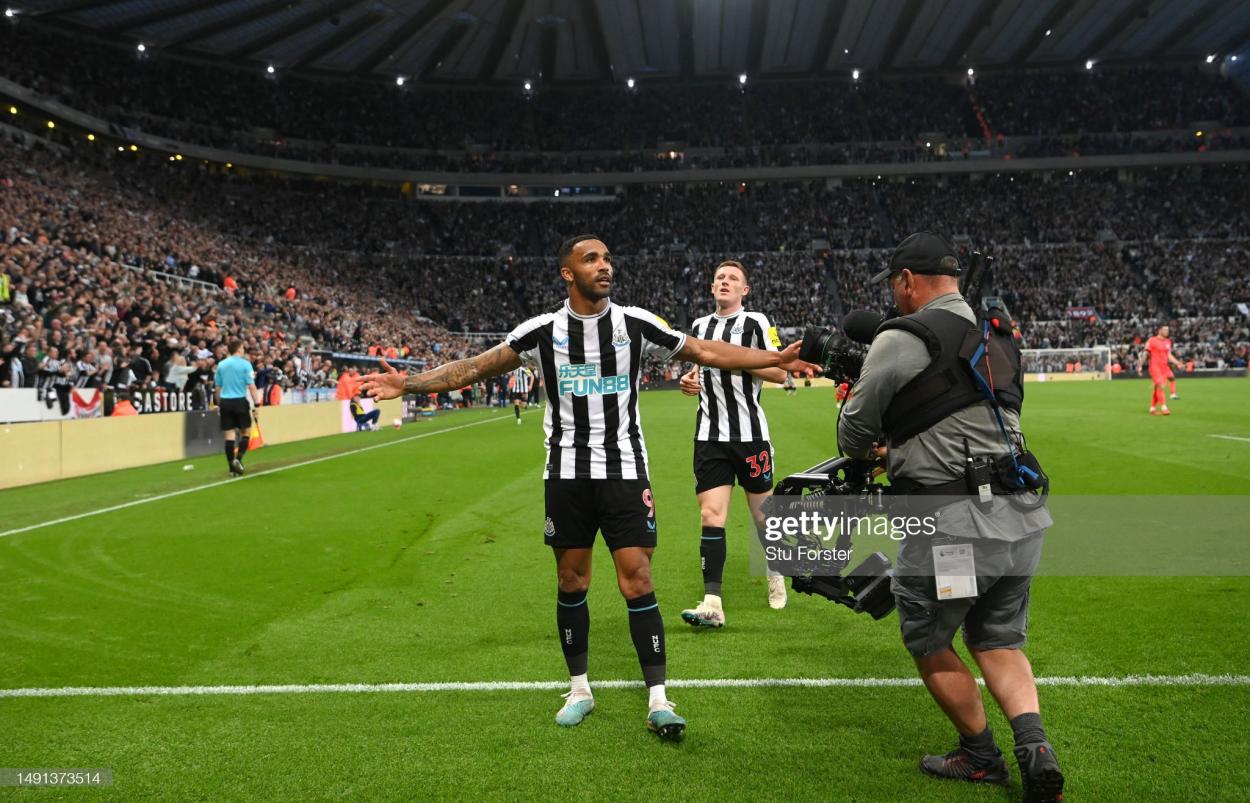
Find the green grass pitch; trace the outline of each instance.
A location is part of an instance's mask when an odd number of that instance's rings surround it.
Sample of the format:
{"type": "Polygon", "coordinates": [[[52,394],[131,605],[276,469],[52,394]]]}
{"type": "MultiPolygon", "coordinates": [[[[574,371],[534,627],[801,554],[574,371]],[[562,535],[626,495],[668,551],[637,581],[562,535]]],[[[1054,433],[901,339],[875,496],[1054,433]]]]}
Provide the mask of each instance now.
{"type": "MultiPolygon", "coordinates": [[[[250,478],[0,537],[0,690],[18,688],[564,680],[564,668],[554,629],[554,562],[543,544],[541,415],[535,410],[517,427],[509,410],[461,412],[403,428],[265,448],[249,456],[250,478]]],[[[113,787],[59,793],[77,799],[585,799],[1012,800],[1020,787],[983,789],[926,779],[915,767],[921,753],[950,749],[954,733],[921,687],[673,688],[670,695],[691,724],[683,744],[661,744],[644,730],[645,692],[640,688],[600,689],[597,711],[576,730],[553,725],[559,692],[542,690],[19,698],[0,697],[0,767],[111,767],[113,787]]],[[[677,615],[699,599],[698,518],[690,469],[694,402],[674,392],[652,392],[641,403],[661,534],[653,575],[667,626],[670,678],[913,678],[893,617],[877,623],[819,599],[793,595],[783,612],[766,608],[764,580],[748,573],[746,510],[739,494],[731,516],[725,590],[728,628],[693,633],[677,615]]],[[[1183,380],[1170,419],[1147,416],[1149,389],[1143,381],[1028,385],[1024,429],[1055,482],[1055,493],[1145,497],[1250,494],[1250,442],[1210,436],[1250,437],[1246,380],[1183,380]]],[[[1041,689],[1044,719],[1069,779],[1068,800],[1243,800],[1250,786],[1249,685],[1047,686],[1041,689]]],[[[1034,587],[1029,653],[1038,676],[1244,675],[1250,665],[1250,580],[1238,563],[1223,576],[1039,576],[1034,587]]],[[[159,466],[0,492],[0,533],[225,479],[224,461],[218,456],[159,466]]],[[[781,474],[814,464],[834,452],[833,392],[801,389],[794,398],[770,389],[765,396],[781,474]]],[[[606,549],[600,543],[591,594],[591,680],[640,677],[606,549]]],[[[1184,542],[1189,521],[1163,516],[1150,529],[1184,542]]],[[[1010,730],[996,711],[990,715],[1001,745],[1009,748],[1010,730]]]]}

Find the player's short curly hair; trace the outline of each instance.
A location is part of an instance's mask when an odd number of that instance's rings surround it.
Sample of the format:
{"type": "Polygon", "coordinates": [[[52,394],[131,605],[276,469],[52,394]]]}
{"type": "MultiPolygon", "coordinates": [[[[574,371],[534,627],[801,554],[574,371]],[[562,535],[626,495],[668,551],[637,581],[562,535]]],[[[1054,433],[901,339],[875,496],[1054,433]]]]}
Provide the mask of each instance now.
{"type": "Polygon", "coordinates": [[[582,241],[596,239],[602,239],[596,234],[592,234],[589,233],[576,235],[565,240],[561,245],[557,254],[560,265],[571,255],[575,246],[582,241]]]}

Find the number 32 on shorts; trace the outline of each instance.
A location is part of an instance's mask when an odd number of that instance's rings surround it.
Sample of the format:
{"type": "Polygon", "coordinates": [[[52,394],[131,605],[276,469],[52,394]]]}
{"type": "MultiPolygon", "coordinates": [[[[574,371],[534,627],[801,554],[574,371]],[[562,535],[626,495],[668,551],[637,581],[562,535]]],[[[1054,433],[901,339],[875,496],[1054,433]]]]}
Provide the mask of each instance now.
{"type": "Polygon", "coordinates": [[[755,478],[763,474],[770,473],[772,468],[770,451],[766,449],[762,451],[757,455],[749,455],[745,459],[750,467],[750,477],[755,478]]]}

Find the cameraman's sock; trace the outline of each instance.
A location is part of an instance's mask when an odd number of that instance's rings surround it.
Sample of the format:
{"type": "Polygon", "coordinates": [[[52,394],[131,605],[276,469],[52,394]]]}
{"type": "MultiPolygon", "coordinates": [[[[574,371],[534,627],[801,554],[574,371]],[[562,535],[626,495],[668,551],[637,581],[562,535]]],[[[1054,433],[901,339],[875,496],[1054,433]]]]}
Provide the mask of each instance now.
{"type": "Polygon", "coordinates": [[[973,736],[960,736],[960,745],[977,763],[990,764],[1001,758],[1002,754],[994,739],[991,729],[987,726],[981,733],[973,736]]]}
{"type": "Polygon", "coordinates": [[[588,635],[590,623],[586,591],[570,592],[559,591],[556,615],[560,641],[570,676],[575,679],[586,675],[588,663],[588,635]]]}
{"type": "Polygon", "coordinates": [[[639,660],[646,685],[650,687],[664,684],[666,675],[666,660],[664,638],[664,626],[654,592],[626,600],[629,617],[629,624],[631,635],[639,660]]]}
{"type": "Polygon", "coordinates": [[[228,466],[232,467],[232,463],[235,458],[235,442],[231,440],[224,440],[224,448],[228,466]]]}
{"type": "Polygon", "coordinates": [[[1010,721],[1016,746],[1048,741],[1041,720],[1040,713],[1025,713],[1017,716],[1010,721]]]}
{"type": "Polygon", "coordinates": [[[243,434],[239,440],[236,456],[241,462],[247,450],[249,445],[249,436],[243,434]]]}
{"type": "Polygon", "coordinates": [[[700,544],[700,550],[702,573],[705,590],[705,594],[720,596],[724,566],[727,552],[725,538],[725,527],[717,527],[703,526],[700,544]]]}

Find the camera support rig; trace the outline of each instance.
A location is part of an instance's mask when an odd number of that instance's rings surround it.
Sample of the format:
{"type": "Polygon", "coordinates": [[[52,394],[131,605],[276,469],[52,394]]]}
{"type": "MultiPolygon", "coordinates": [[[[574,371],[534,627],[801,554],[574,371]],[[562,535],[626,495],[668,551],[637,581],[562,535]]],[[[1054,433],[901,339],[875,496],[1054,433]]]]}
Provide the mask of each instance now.
{"type": "MultiPolygon", "coordinates": [[[[830,564],[826,562],[810,566],[808,571],[799,571],[791,576],[791,587],[797,592],[825,597],[858,613],[868,613],[874,619],[885,618],[894,608],[894,599],[889,586],[891,562],[882,552],[873,552],[858,566],[845,575],[841,573],[848,562],[834,563],[835,575],[827,574],[830,564]]],[[[777,485],[771,498],[764,505],[765,515],[783,515],[818,506],[820,498],[827,496],[857,496],[867,501],[880,500],[884,487],[872,482],[873,463],[844,457],[835,457],[803,471],[785,477],[777,485]]],[[[851,541],[849,533],[841,533],[835,544],[842,554],[850,555],[851,541]]],[[[816,547],[819,541],[813,536],[798,535],[801,546],[816,547]]]]}

